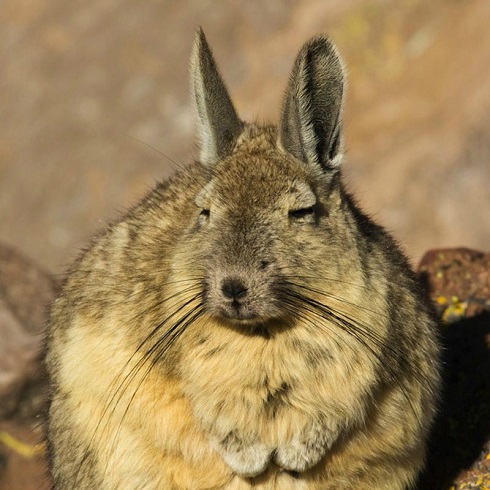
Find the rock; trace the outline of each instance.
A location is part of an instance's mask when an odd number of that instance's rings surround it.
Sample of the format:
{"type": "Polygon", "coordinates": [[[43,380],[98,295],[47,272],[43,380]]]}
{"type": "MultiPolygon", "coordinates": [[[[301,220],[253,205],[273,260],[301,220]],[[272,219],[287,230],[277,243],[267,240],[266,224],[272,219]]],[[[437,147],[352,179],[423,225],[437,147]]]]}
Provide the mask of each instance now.
{"type": "Polygon", "coordinates": [[[57,290],[56,282],[38,266],[21,254],[6,246],[0,244],[0,337],[2,341],[0,345],[0,419],[14,413],[18,416],[30,417],[38,411],[45,398],[40,393],[44,373],[41,360],[42,360],[43,333],[46,319],[46,311],[49,304],[53,299],[57,290]]]}
{"type": "Polygon", "coordinates": [[[426,284],[430,295],[441,318],[441,337],[444,347],[444,394],[431,441],[431,449],[427,468],[418,489],[431,490],[446,489],[457,490],[490,489],[490,288],[490,254],[462,248],[429,251],[423,258],[419,267],[419,272],[426,284]]]}
{"type": "Polygon", "coordinates": [[[419,266],[419,273],[428,280],[433,299],[444,321],[450,322],[465,317],[469,318],[490,310],[490,254],[464,248],[444,249],[428,251],[423,257],[419,266]]]}
{"type": "Polygon", "coordinates": [[[0,297],[12,313],[30,333],[43,333],[46,309],[58,291],[58,284],[49,274],[32,261],[10,247],[0,244],[0,297]]]}
{"type": "Polygon", "coordinates": [[[44,271],[31,261],[11,248],[0,244],[0,440],[0,489],[23,489],[48,488],[46,464],[43,447],[40,443],[42,439],[42,421],[40,417],[46,404],[47,387],[45,373],[42,361],[43,355],[43,336],[46,320],[47,307],[54,297],[58,289],[57,283],[44,271]]]}
{"type": "Polygon", "coordinates": [[[22,423],[11,421],[0,421],[0,490],[48,490],[50,485],[47,468],[47,462],[44,456],[44,445],[40,443],[42,439],[42,431],[38,423],[22,423]]]}
{"type": "Polygon", "coordinates": [[[37,378],[40,370],[40,360],[41,350],[40,343],[41,337],[33,335],[26,331],[24,326],[12,313],[4,301],[0,299],[0,337],[2,341],[0,345],[0,419],[16,413],[22,393],[29,381],[37,378]]]}

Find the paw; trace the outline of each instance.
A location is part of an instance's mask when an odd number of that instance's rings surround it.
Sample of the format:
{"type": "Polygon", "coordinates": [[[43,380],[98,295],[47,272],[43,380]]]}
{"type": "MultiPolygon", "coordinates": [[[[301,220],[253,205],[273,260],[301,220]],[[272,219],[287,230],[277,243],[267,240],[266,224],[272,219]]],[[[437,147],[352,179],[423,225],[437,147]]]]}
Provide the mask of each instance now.
{"type": "Polygon", "coordinates": [[[272,450],[266,446],[260,443],[246,444],[239,440],[235,435],[231,433],[222,441],[213,443],[213,445],[225,463],[237,474],[244,477],[253,477],[262,473],[266,470],[271,458],[272,450]]]}
{"type": "Polygon", "coordinates": [[[326,449],[322,441],[309,440],[303,441],[297,440],[293,440],[290,444],[277,448],[275,452],[274,462],[284,470],[296,472],[303,472],[315,466],[324,456],[326,449]]]}

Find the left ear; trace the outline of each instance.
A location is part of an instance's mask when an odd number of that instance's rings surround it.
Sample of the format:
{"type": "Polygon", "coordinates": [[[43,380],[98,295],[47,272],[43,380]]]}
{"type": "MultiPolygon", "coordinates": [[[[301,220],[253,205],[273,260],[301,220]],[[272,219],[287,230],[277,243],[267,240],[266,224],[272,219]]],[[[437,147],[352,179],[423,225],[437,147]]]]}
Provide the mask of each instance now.
{"type": "Polygon", "coordinates": [[[344,73],[343,64],[336,48],[330,40],[323,36],[318,36],[306,43],[301,50],[294,64],[285,97],[279,129],[279,142],[282,148],[305,163],[319,165],[326,170],[334,170],[339,167],[342,159],[341,151],[342,123],[341,117],[344,88],[344,73]]]}
{"type": "Polygon", "coordinates": [[[236,141],[243,129],[243,123],[238,117],[227,90],[219,73],[211,51],[202,30],[201,28],[196,32],[191,62],[191,86],[198,114],[197,120],[200,140],[200,160],[203,164],[212,165],[230,154],[236,141]]]}

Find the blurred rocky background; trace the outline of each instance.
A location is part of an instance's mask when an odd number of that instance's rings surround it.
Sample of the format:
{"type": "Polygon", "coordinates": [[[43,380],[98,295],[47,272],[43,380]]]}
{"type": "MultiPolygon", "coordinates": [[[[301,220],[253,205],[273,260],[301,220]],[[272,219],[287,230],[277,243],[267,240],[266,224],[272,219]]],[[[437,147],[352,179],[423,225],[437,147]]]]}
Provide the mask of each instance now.
{"type": "Polygon", "coordinates": [[[349,87],[345,115],[348,156],[345,175],[367,210],[397,235],[415,262],[429,247],[462,245],[488,249],[490,238],[490,6],[489,0],[271,0],[263,1],[161,0],[1,0],[0,13],[0,240],[20,249],[57,275],[62,272],[89,236],[120,211],[135,202],[159,179],[196,155],[193,132],[193,109],[188,92],[188,59],[195,28],[203,26],[242,118],[275,121],[293,59],[304,41],[318,32],[328,32],[339,46],[349,69],[349,87]]]}
{"type": "MultiPolygon", "coordinates": [[[[304,40],[321,31],[332,35],[348,65],[349,87],[345,113],[347,153],[345,177],[365,208],[397,236],[415,265],[428,249],[464,246],[482,250],[490,250],[490,4],[488,0],[273,0],[262,1],[162,0],[0,0],[0,490],[47,488],[39,416],[46,394],[40,362],[45,305],[55,296],[61,276],[88,238],[107,221],[138,200],[158,180],[195,157],[193,110],[188,91],[188,59],[195,29],[202,25],[242,118],[276,122],[291,64],[304,40]]],[[[429,469],[421,484],[426,490],[490,488],[489,429],[490,264],[488,255],[461,249],[457,251],[436,251],[426,255],[420,267],[443,321],[446,350],[446,402],[436,429],[429,469]]]]}

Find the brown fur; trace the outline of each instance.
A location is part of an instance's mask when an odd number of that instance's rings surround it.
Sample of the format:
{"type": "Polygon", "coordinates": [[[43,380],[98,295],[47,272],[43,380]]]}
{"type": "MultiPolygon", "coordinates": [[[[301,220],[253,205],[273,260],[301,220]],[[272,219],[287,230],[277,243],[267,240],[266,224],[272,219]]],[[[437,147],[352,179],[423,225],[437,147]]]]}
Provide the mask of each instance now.
{"type": "Polygon", "coordinates": [[[140,204],[96,238],[68,275],[62,294],[53,306],[48,337],[48,366],[53,384],[48,434],[55,489],[311,489],[404,489],[412,485],[423,465],[427,436],[434,413],[438,389],[438,346],[431,312],[406,261],[390,236],[361,212],[341,184],[341,113],[344,72],[337,52],[328,39],[318,36],[303,47],[293,68],[279,128],[244,124],[238,119],[201,31],[196,38],[192,64],[202,152],[201,163],[194,163],[154,189],[140,204]]]}

